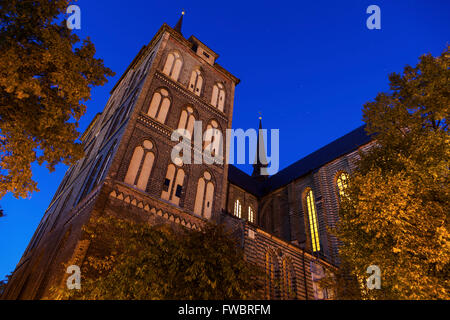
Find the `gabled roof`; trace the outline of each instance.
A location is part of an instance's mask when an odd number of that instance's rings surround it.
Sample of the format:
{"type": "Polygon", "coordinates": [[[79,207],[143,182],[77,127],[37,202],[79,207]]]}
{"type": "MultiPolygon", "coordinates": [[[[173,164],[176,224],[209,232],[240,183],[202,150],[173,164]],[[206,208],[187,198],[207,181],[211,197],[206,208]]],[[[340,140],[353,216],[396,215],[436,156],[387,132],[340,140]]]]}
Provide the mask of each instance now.
{"type": "Polygon", "coordinates": [[[231,165],[229,167],[228,179],[231,183],[240,187],[257,196],[261,196],[282,187],[299,178],[344,155],[349,153],[370,142],[373,139],[365,132],[365,125],[360,127],[343,136],[287,167],[263,182],[259,182],[254,179],[242,171],[231,165]]]}

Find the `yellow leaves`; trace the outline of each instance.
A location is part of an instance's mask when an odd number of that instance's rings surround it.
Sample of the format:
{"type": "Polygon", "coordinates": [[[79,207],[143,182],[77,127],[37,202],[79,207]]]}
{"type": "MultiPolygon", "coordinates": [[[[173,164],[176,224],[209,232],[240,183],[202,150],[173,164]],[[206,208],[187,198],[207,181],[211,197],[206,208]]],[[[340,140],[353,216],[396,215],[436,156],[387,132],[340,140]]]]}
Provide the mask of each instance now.
{"type": "Polygon", "coordinates": [[[4,6],[0,9],[3,17],[8,17],[8,28],[2,29],[2,49],[0,53],[0,104],[2,108],[0,116],[2,120],[0,130],[5,137],[0,152],[0,162],[3,170],[0,176],[0,198],[9,191],[16,197],[25,197],[37,190],[36,183],[32,180],[31,163],[36,161],[40,164],[47,162],[51,171],[58,162],[72,164],[82,156],[75,142],[78,137],[76,130],[80,118],[85,112],[86,107],[79,102],[89,100],[91,87],[106,83],[106,77],[113,75],[112,71],[104,66],[103,61],[94,57],[96,47],[88,40],[79,45],[78,38],[63,26],[59,26],[54,20],[64,1],[32,3],[28,6],[17,7],[13,5],[4,6]],[[37,20],[29,23],[26,29],[22,28],[24,17],[37,20]],[[24,11],[19,15],[10,13],[18,10],[24,11]],[[24,157],[25,153],[34,153],[32,157],[24,157]],[[70,116],[74,118],[74,127],[70,122],[70,116]],[[43,155],[38,157],[35,152],[43,155]]]}
{"type": "Polygon", "coordinates": [[[373,102],[365,105],[364,116],[370,133],[377,133],[377,143],[367,152],[362,154],[348,191],[350,203],[343,202],[340,209],[340,219],[337,229],[337,236],[343,244],[341,248],[341,260],[353,270],[363,270],[376,261],[382,270],[387,270],[381,292],[369,294],[372,298],[417,299],[450,299],[448,290],[443,289],[449,285],[442,280],[450,262],[450,239],[448,223],[448,217],[450,205],[450,189],[449,174],[450,150],[448,132],[443,131],[443,123],[438,124],[435,120],[443,114],[449,114],[450,105],[443,94],[442,85],[436,86],[433,82],[440,83],[445,79],[448,84],[449,69],[435,67],[445,59],[428,56],[417,68],[409,68],[409,75],[396,75],[391,78],[393,90],[397,91],[392,94],[379,94],[373,102]],[[427,68],[427,86],[419,88],[417,78],[423,77],[416,72],[422,68],[427,68]],[[408,112],[408,108],[414,111],[414,116],[408,112]],[[444,103],[434,103],[439,100],[444,103]]]}

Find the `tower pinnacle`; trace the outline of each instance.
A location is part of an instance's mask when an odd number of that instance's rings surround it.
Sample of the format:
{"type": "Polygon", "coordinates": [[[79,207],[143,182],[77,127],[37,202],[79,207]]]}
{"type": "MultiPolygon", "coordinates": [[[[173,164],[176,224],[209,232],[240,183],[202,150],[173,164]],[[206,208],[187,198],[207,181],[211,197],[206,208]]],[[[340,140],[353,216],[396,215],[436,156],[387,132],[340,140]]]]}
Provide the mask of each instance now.
{"type": "Polygon", "coordinates": [[[174,30],[180,33],[181,35],[182,33],[182,28],[183,18],[185,14],[185,10],[183,9],[180,17],[177,23],[174,28],[174,30]]]}
{"type": "Polygon", "coordinates": [[[268,178],[267,171],[268,162],[266,156],[265,146],[262,125],[262,117],[260,113],[259,122],[259,126],[257,142],[256,154],[255,161],[253,165],[253,171],[252,176],[258,180],[264,180],[268,178]]]}

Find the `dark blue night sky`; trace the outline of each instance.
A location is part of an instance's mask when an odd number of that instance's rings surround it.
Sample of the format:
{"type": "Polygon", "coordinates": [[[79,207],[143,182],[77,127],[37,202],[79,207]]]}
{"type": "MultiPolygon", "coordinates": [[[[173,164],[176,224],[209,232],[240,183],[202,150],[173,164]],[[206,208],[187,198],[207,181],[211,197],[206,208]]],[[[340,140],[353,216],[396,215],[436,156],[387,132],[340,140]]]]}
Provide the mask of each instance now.
{"type": "MultiPolygon", "coordinates": [[[[143,45],[147,44],[164,21],[172,26],[177,22],[182,8],[186,10],[183,28],[184,37],[194,35],[220,55],[218,63],[242,80],[236,90],[233,127],[247,129],[258,125],[258,112],[263,113],[263,127],[280,129],[280,165],[281,169],[361,125],[363,104],[373,99],[378,92],[388,90],[388,73],[401,71],[406,64],[415,65],[419,56],[425,53],[439,55],[450,40],[450,0],[418,0],[270,1],[201,1],[99,0],[93,1],[81,0],[76,2],[82,13],[81,30],[76,32],[83,38],[90,36],[97,49],[97,54],[117,75],[103,87],[94,89],[86,113],[81,122],[80,130],[84,130],[97,112],[101,112],[108,98],[110,90],[143,45]],[[368,30],[366,8],[373,3],[381,8],[381,30],[368,30]]],[[[67,168],[61,164],[52,174],[43,167],[34,166],[34,177],[41,191],[26,200],[18,200],[8,195],[0,202],[7,216],[0,219],[0,279],[14,269],[33,234],[67,168]]],[[[248,165],[241,168],[250,173],[252,168],[248,165]]]]}

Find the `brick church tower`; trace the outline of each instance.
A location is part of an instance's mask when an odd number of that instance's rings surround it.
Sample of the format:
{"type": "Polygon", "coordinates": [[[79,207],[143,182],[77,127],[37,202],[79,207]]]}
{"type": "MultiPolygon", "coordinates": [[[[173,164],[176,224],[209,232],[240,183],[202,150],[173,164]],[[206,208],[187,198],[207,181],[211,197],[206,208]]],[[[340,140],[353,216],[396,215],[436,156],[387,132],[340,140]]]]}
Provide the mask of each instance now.
{"type": "MultiPolygon", "coordinates": [[[[95,117],[82,136],[86,156],[68,170],[29,245],[16,268],[3,297],[7,299],[40,299],[48,296],[50,287],[63,284],[65,277],[64,263],[80,265],[89,249],[89,240],[82,240],[82,228],[94,214],[112,211],[125,214],[132,211],[147,218],[150,223],[169,222],[197,230],[208,219],[218,219],[226,204],[227,166],[223,164],[186,164],[178,158],[173,161],[171,155],[173,147],[178,143],[171,140],[172,131],[183,128],[193,135],[194,121],[202,121],[202,130],[215,129],[222,131],[231,127],[235,86],[240,82],[237,78],[216,63],[218,55],[194,36],[187,39],[182,35],[182,15],[174,29],[164,23],[148,45],[143,47],[114,87],[105,109],[95,117]]],[[[193,147],[193,153],[198,155],[215,142],[212,138],[203,145],[193,147]]]]}
{"type": "MultiPolygon", "coordinates": [[[[218,55],[194,36],[187,39],[182,34],[183,15],[173,29],[164,23],[148,45],[143,47],[114,87],[105,109],[95,117],[81,138],[86,156],[68,170],[12,276],[3,295],[2,299],[40,299],[48,297],[52,287],[63,286],[67,275],[64,265],[81,265],[92,247],[89,239],[84,239],[82,229],[95,216],[105,214],[136,217],[151,224],[169,223],[176,226],[198,229],[208,220],[228,225],[238,237],[247,259],[265,268],[265,298],[270,299],[330,299],[333,295],[319,284],[326,271],[334,272],[339,264],[337,239],[327,231],[338,223],[339,198],[344,194],[360,151],[368,150],[373,142],[363,126],[334,141],[269,177],[260,174],[267,166],[267,161],[257,153],[252,176],[217,159],[228,158],[220,138],[231,128],[235,87],[240,81],[216,62],[218,55]],[[183,154],[173,153],[183,146],[183,154]],[[186,157],[184,146],[188,147],[190,155],[186,157]]],[[[265,151],[260,130],[257,149],[265,151]]]]}

